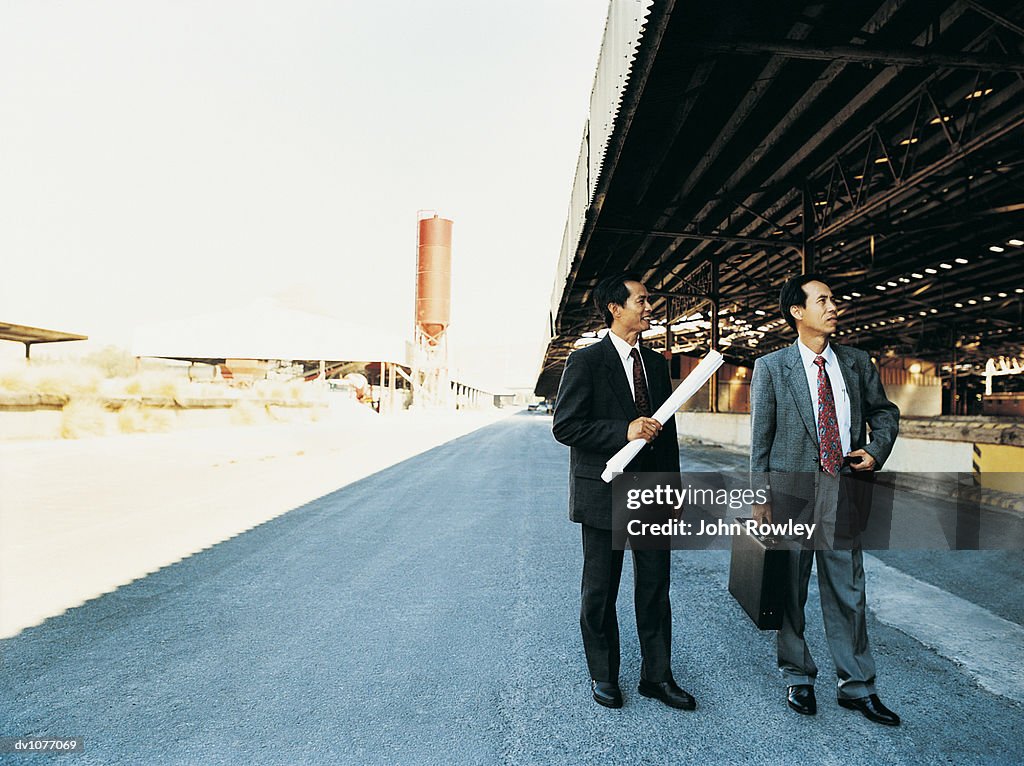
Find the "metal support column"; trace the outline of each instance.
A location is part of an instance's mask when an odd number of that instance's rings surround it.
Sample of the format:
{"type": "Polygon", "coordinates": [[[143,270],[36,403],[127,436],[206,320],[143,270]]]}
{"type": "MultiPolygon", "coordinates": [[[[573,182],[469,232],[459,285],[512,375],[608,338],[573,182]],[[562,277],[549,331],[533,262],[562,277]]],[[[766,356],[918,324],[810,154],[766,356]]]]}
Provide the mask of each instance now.
{"type": "Polygon", "coordinates": [[[815,245],[811,237],[815,234],[816,224],[813,200],[809,187],[805,182],[802,191],[802,198],[803,208],[802,217],[803,227],[801,253],[801,273],[806,274],[815,270],[815,245]]]}
{"type": "Polygon", "coordinates": [[[669,297],[666,301],[667,312],[666,319],[666,329],[665,340],[667,352],[671,355],[673,351],[674,343],[674,334],[671,326],[675,316],[675,302],[673,298],[669,297]]]}
{"type": "Polygon", "coordinates": [[[957,369],[958,363],[956,343],[954,339],[953,348],[953,353],[951,369],[951,414],[955,416],[959,414],[958,399],[958,382],[957,369]]]}
{"type": "MultiPolygon", "coordinates": [[[[711,272],[711,292],[710,348],[718,350],[720,332],[719,327],[719,263],[717,258],[712,258],[710,262],[711,272]]],[[[709,383],[709,412],[718,413],[718,371],[711,376],[709,383]]]]}

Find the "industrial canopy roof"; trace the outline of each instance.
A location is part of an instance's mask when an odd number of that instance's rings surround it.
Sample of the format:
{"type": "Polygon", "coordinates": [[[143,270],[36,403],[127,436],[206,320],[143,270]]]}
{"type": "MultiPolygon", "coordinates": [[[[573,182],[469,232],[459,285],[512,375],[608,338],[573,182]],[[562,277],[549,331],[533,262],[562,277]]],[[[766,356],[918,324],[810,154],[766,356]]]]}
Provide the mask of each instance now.
{"type": "MultiPolygon", "coordinates": [[[[701,355],[710,345],[709,308],[717,297],[721,348],[731,362],[749,365],[758,356],[793,341],[777,310],[781,283],[806,269],[825,272],[842,304],[840,340],[882,354],[895,353],[947,364],[1021,353],[1024,336],[1021,308],[1024,291],[1024,55],[1024,3],[1005,0],[880,0],[687,3],[659,0],[651,6],[605,147],[584,139],[583,153],[598,151],[604,162],[580,202],[581,173],[571,203],[580,209],[578,227],[572,209],[552,299],[551,337],[536,391],[553,395],[565,358],[581,335],[601,326],[590,305],[592,288],[604,274],[637,270],[655,297],[655,315],[673,328],[673,350],[701,355]]],[[[612,41],[606,31],[602,60],[612,41]]]]}
{"type": "Polygon", "coordinates": [[[71,341],[88,340],[88,336],[15,324],[0,322],[0,340],[5,340],[23,343],[28,347],[34,344],[71,341]]]}

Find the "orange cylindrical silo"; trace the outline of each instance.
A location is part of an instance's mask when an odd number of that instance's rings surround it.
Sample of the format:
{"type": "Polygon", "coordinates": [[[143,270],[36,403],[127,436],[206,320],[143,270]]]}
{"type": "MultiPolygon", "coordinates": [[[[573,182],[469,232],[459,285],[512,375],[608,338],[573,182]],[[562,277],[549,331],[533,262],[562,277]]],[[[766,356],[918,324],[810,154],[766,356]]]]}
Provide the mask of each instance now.
{"type": "Polygon", "coordinates": [[[451,268],[451,234],[453,221],[435,216],[419,220],[416,295],[416,324],[426,336],[430,345],[436,345],[449,325],[450,318],[451,268]]]}

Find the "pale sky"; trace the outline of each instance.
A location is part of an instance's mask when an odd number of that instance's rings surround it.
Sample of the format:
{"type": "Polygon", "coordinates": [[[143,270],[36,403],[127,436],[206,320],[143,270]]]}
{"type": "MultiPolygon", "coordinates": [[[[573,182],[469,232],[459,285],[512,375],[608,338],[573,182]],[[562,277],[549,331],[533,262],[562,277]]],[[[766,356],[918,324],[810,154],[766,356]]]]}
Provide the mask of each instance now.
{"type": "MultiPolygon", "coordinates": [[[[413,313],[417,209],[433,209],[454,220],[452,342],[456,363],[465,373],[497,385],[531,385],[535,382],[553,279],[607,8],[607,0],[288,2],[197,0],[0,0],[0,320],[64,330],[127,347],[137,325],[211,312],[282,294],[354,322],[409,336],[413,313]]],[[[4,353],[22,354],[22,346],[4,342],[4,353]]]]}

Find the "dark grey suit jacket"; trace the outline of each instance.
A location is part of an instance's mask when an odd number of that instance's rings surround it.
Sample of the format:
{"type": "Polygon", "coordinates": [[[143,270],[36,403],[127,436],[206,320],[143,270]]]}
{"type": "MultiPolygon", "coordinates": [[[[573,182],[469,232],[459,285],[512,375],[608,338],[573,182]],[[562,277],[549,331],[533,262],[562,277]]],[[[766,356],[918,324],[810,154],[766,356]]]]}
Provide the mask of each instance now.
{"type": "MultiPolygon", "coordinates": [[[[751,449],[750,466],[752,482],[756,487],[770,487],[774,494],[782,480],[792,483],[801,475],[806,477],[819,470],[819,443],[811,395],[799,350],[795,344],[756,359],[751,384],[751,449]]],[[[899,408],[886,397],[878,372],[867,353],[855,348],[832,344],[850,397],[851,413],[851,450],[863,449],[875,458],[879,470],[890,454],[899,429],[899,408]],[[866,442],[870,425],[871,443],[866,442]]]]}
{"type": "MultiPolygon", "coordinates": [[[[627,443],[628,424],[639,416],[621,361],[610,338],[606,336],[600,342],[573,352],[568,359],[561,379],[554,412],[553,433],[556,440],[570,447],[569,476],[569,514],[572,521],[603,529],[612,529],[612,487],[599,478],[608,460],[627,443]]],[[[658,437],[627,466],[627,471],[680,471],[679,450],[675,422],[673,417],[664,426],[658,437]]],[[[671,383],[667,363],[662,355],[641,347],[641,355],[647,375],[652,408],[655,412],[671,393],[671,383]]]]}

